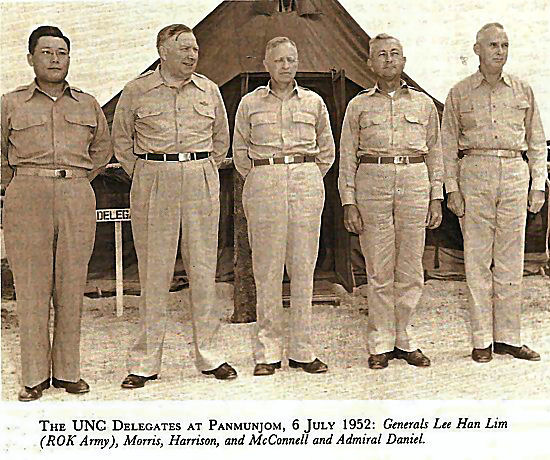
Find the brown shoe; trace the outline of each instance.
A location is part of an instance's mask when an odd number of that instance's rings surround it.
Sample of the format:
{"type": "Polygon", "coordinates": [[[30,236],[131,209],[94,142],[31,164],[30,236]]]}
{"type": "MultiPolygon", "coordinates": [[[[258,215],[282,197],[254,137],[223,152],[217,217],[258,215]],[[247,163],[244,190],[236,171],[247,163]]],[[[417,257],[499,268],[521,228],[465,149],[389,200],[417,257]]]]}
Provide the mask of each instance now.
{"type": "Polygon", "coordinates": [[[20,391],[18,395],[18,400],[24,402],[33,401],[39,399],[42,395],[44,390],[50,388],[50,378],[41,383],[33,387],[23,387],[20,391]]]}
{"type": "Polygon", "coordinates": [[[145,383],[151,380],[156,380],[158,377],[158,373],[148,377],[141,376],[133,374],[129,374],[122,382],[121,387],[125,389],[133,389],[140,388],[144,387],[145,383]]]}
{"type": "Polygon", "coordinates": [[[389,353],[383,353],[379,354],[371,354],[368,359],[368,365],[370,369],[382,369],[387,367],[390,358],[388,357],[389,353]]]}
{"type": "Polygon", "coordinates": [[[295,369],[302,368],[305,372],[313,374],[324,373],[328,371],[328,366],[317,358],[314,361],[305,363],[289,359],[289,367],[295,369]]]}
{"type": "Polygon", "coordinates": [[[213,375],[216,379],[223,380],[231,380],[237,378],[237,373],[235,369],[227,363],[224,363],[215,369],[206,371],[202,371],[202,374],[207,375],[213,375]]]}
{"type": "Polygon", "coordinates": [[[522,359],[532,361],[540,361],[540,355],[525,345],[519,347],[506,344],[507,343],[494,342],[493,352],[497,354],[509,354],[518,359],[522,359]]]}
{"type": "Polygon", "coordinates": [[[257,363],[255,366],[253,374],[255,376],[265,376],[272,375],[274,374],[276,369],[280,369],[281,367],[281,362],[279,361],[280,362],[270,363],[257,363]]]}
{"type": "Polygon", "coordinates": [[[73,394],[81,394],[89,392],[90,388],[88,384],[82,379],[77,382],[72,382],[61,380],[55,379],[57,378],[52,378],[52,383],[55,388],[64,388],[66,392],[73,394]]]}
{"type": "Polygon", "coordinates": [[[491,346],[488,347],[484,349],[477,348],[473,348],[472,352],[471,356],[473,360],[479,363],[486,363],[492,360],[492,353],[491,346]]]}
{"type": "Polygon", "coordinates": [[[404,359],[408,364],[419,367],[429,367],[431,363],[429,358],[423,354],[420,349],[410,352],[405,351],[395,347],[393,351],[393,358],[398,359],[404,359]]]}

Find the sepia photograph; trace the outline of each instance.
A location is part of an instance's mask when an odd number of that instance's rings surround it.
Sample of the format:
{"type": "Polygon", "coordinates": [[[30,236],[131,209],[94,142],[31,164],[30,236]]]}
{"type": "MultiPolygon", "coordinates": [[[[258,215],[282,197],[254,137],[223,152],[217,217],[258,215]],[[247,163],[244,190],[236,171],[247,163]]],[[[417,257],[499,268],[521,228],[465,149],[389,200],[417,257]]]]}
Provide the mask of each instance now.
{"type": "Polygon", "coordinates": [[[550,81],[550,0],[475,0],[435,1],[341,0],[1,1],[1,58],[1,427],[4,458],[95,457],[104,449],[115,458],[136,455],[245,458],[315,455],[324,458],[480,458],[546,458],[550,451],[541,439],[550,426],[550,267],[549,257],[550,81]]]}

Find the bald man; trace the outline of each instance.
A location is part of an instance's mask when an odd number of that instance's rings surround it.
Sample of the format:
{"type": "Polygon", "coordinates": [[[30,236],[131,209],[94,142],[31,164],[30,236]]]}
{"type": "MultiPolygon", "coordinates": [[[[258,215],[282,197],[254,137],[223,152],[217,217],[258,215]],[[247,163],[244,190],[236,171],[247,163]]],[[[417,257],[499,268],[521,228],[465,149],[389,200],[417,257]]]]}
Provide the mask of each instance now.
{"type": "Polygon", "coordinates": [[[451,89],[446,101],[442,124],[442,140],[445,168],[445,184],[448,195],[448,206],[461,220],[464,243],[464,256],[469,295],[473,349],[471,356],[475,362],[486,363],[492,359],[492,353],[509,354],[516,358],[533,361],[541,360],[539,354],[520,343],[521,290],[523,267],[526,213],[540,211],[545,199],[545,183],[547,175],[545,138],[539,113],[532,90],[528,84],[502,71],[508,56],[509,41],[502,24],[490,23],[482,27],[477,34],[474,49],[480,63],[478,71],[460,82],[451,89]],[[525,151],[528,162],[522,156],[525,151]]]}

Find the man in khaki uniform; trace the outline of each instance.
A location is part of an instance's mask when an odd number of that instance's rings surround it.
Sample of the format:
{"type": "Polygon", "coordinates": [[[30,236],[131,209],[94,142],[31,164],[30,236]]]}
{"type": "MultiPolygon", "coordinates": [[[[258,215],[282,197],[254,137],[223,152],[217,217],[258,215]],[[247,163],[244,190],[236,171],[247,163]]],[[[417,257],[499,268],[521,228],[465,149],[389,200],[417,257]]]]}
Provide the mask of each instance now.
{"type": "Polygon", "coordinates": [[[442,138],[445,167],[445,184],[448,195],[448,206],[461,220],[464,242],[465,269],[469,292],[473,348],[472,360],[485,363],[492,359],[492,349],[499,354],[507,353],[517,358],[536,361],[540,359],[539,354],[522,345],[520,336],[521,286],[522,281],[526,216],[527,206],[532,213],[538,213],[544,202],[545,181],[547,176],[545,138],[537,106],[530,85],[502,71],[507,59],[509,41],[501,24],[493,23],[484,26],[477,34],[474,49],[480,60],[479,70],[453,87],[447,97],[442,125],[442,138]],[[522,159],[522,152],[526,152],[528,164],[522,159]],[[459,162],[459,153],[465,156],[459,162]],[[528,195],[530,176],[531,189],[528,195]]]}
{"type": "Polygon", "coordinates": [[[430,365],[430,361],[414,344],[410,335],[410,318],[421,296],[423,287],[423,270],[422,261],[426,227],[433,229],[441,224],[441,211],[443,167],[439,134],[439,122],[436,107],[428,96],[409,87],[400,79],[406,60],[399,40],[381,33],[370,41],[369,58],[367,64],[377,77],[376,87],[360,92],[348,105],[343,123],[340,148],[339,190],[344,210],[344,223],[349,232],[358,233],[363,254],[365,258],[368,283],[368,329],[369,367],[376,370],[387,367],[389,359],[400,358],[415,366],[425,367],[430,365]]]}
{"type": "Polygon", "coordinates": [[[321,216],[324,204],[324,177],[334,161],[335,151],[327,109],[320,96],[312,91],[298,86],[294,78],[298,67],[298,54],[295,43],[285,37],[277,37],[267,43],[264,64],[271,77],[268,85],[260,87],[243,97],[237,111],[233,144],[233,156],[235,167],[244,178],[243,205],[247,219],[257,297],[257,324],[254,338],[255,376],[270,375],[280,368],[283,350],[282,311],[282,283],[285,264],[291,281],[290,338],[288,353],[290,368],[300,368],[309,373],[327,372],[328,366],[315,357],[311,341],[313,278],[318,251],[321,216]]]}
{"type": "Polygon", "coordinates": [[[7,256],[14,275],[20,333],[22,379],[23,387],[19,394],[19,401],[30,401],[40,398],[44,389],[50,388],[50,375],[55,388],[63,388],[70,393],[84,393],[89,391],[89,385],[80,378],[80,324],[88,262],[91,256],[95,237],[95,196],[89,182],[112,156],[112,148],[105,116],[96,100],[90,95],[68,84],[65,79],[69,68],[70,41],[57,27],[41,26],[30,35],[28,60],[37,78],[29,85],[22,86],[2,97],[1,110],[2,186],[7,183],[4,214],[4,233],[7,256]],[[53,341],[51,345],[48,326],[52,297],[55,315],[53,341]]]}
{"type": "Polygon", "coordinates": [[[149,380],[156,379],[160,370],[167,315],[168,292],[173,275],[179,236],[181,231],[181,255],[189,278],[196,365],[201,372],[223,380],[237,378],[235,370],[221,358],[223,352],[216,347],[215,338],[220,326],[220,315],[215,287],[219,209],[219,186],[218,167],[226,156],[229,144],[228,122],[223,101],[217,85],[204,76],[194,72],[198,59],[198,45],[191,29],[181,23],[164,27],[158,34],[157,46],[161,62],[159,68],[140,76],[126,85],[117,106],[113,124],[113,137],[115,154],[125,170],[133,179],[130,200],[134,241],[137,254],[141,288],[141,331],[129,352],[128,365],[130,374],[122,383],[123,388],[140,388],[149,380]]]}

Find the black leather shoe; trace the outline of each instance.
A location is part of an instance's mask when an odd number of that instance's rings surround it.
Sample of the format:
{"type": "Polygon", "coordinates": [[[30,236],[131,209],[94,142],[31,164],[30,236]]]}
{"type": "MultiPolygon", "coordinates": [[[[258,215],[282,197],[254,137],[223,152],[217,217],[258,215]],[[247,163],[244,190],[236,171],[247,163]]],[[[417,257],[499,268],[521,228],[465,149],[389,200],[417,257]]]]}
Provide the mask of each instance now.
{"type": "Polygon", "coordinates": [[[50,378],[41,383],[33,387],[23,387],[20,391],[18,395],[18,400],[24,402],[33,401],[39,399],[42,395],[44,390],[50,388],[50,378]]]}
{"type": "Polygon", "coordinates": [[[392,357],[396,359],[404,359],[408,364],[419,367],[429,367],[431,363],[429,358],[424,355],[420,349],[410,352],[405,351],[395,347],[393,351],[392,357]]]}
{"type": "Polygon", "coordinates": [[[493,349],[494,353],[499,354],[509,354],[518,359],[522,359],[532,361],[540,361],[540,355],[536,352],[532,350],[525,345],[520,347],[509,345],[505,343],[495,342],[493,349]]]}
{"type": "Polygon", "coordinates": [[[231,380],[237,378],[237,373],[235,369],[227,363],[224,363],[215,369],[206,371],[202,371],[202,374],[207,375],[213,375],[216,379],[223,380],[231,380]]]}
{"type": "Polygon", "coordinates": [[[133,389],[140,388],[144,387],[145,383],[151,380],[156,380],[158,377],[158,373],[148,377],[141,376],[133,374],[129,374],[122,382],[121,387],[125,389],[133,389]]]}
{"type": "Polygon", "coordinates": [[[382,369],[388,366],[389,359],[393,359],[392,353],[383,353],[379,354],[371,354],[368,359],[368,364],[370,369],[382,369]]]}
{"type": "Polygon", "coordinates": [[[281,367],[281,362],[279,361],[280,362],[270,363],[260,363],[256,364],[254,370],[253,375],[256,376],[265,376],[272,375],[274,374],[276,369],[280,369],[281,367]]]}
{"type": "Polygon", "coordinates": [[[77,382],[71,382],[57,379],[53,377],[52,379],[52,383],[55,388],[64,388],[66,392],[73,394],[81,394],[89,392],[90,388],[88,384],[82,379],[77,382]]]}
{"type": "Polygon", "coordinates": [[[314,361],[305,363],[289,359],[289,367],[296,369],[300,368],[304,370],[304,371],[308,373],[315,374],[324,373],[328,371],[328,366],[317,358],[314,361]]]}
{"type": "Polygon", "coordinates": [[[480,363],[486,363],[492,360],[492,353],[491,346],[488,347],[484,349],[477,348],[474,348],[471,355],[473,360],[480,363]]]}

